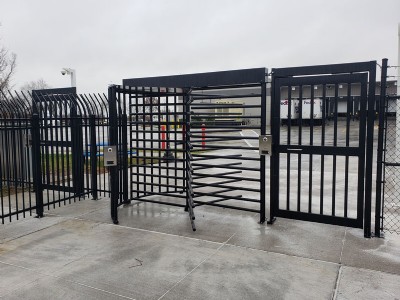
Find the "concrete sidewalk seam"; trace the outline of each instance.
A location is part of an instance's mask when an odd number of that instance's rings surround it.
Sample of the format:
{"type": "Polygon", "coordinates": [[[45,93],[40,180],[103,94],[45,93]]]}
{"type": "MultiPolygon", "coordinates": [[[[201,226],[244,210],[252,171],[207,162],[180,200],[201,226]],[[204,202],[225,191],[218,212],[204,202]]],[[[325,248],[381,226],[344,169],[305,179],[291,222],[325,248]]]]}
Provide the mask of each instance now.
{"type": "Polygon", "coordinates": [[[334,300],[338,299],[337,298],[337,294],[339,289],[341,276],[342,270],[342,265],[340,265],[339,268],[333,292],[331,299],[334,300]]]}
{"type": "Polygon", "coordinates": [[[12,238],[3,242],[0,242],[0,244],[4,244],[18,239],[24,237],[41,231],[47,229],[56,225],[58,225],[68,220],[62,220],[56,223],[39,229],[22,235],[14,238],[12,238]]]}
{"type": "Polygon", "coordinates": [[[173,289],[177,286],[186,278],[202,265],[205,262],[212,257],[224,246],[229,242],[229,240],[233,238],[236,234],[235,232],[231,237],[230,237],[223,243],[212,253],[208,256],[195,267],[188,273],[182,278],[177,282],[158,299],[159,300],[160,300],[165,296],[173,289]]]}
{"type": "Polygon", "coordinates": [[[312,261],[319,262],[336,265],[339,265],[339,263],[335,262],[326,261],[321,259],[317,259],[308,257],[291,254],[282,253],[269,250],[260,249],[249,247],[239,245],[231,244],[228,243],[227,246],[231,246],[239,248],[268,253],[271,253],[283,256],[290,257],[299,258],[312,261]]]}
{"type": "Polygon", "coordinates": [[[335,284],[331,300],[336,300],[337,298],[337,294],[339,289],[341,276],[342,270],[342,265],[343,267],[342,260],[343,252],[346,239],[347,231],[348,228],[346,226],[342,242],[342,246],[340,256],[338,273],[337,275],[335,284]]]}
{"type": "MultiPolygon", "coordinates": [[[[42,272],[39,272],[35,270],[25,267],[5,262],[1,261],[0,262],[2,264],[3,264],[14,267],[29,271],[34,272],[44,277],[49,277],[57,279],[60,279],[66,282],[82,286],[88,288],[92,289],[109,294],[115,296],[131,300],[137,300],[134,298],[118,294],[102,289],[98,288],[82,283],[76,281],[70,280],[65,279],[59,276],[47,274],[42,272]]],[[[35,281],[37,280],[33,280],[30,284],[35,281]]]]}
{"type": "Polygon", "coordinates": [[[144,229],[135,227],[131,227],[123,225],[117,224],[112,224],[99,221],[90,220],[86,219],[82,219],[77,217],[74,217],[70,219],[74,219],[84,221],[93,222],[105,225],[114,226],[132,230],[135,230],[144,232],[148,232],[163,235],[177,237],[188,239],[192,240],[205,242],[214,244],[223,245],[224,243],[206,240],[197,238],[180,235],[170,233],[166,233],[157,231],[144,229]]]}
{"type": "MultiPolygon", "coordinates": [[[[18,286],[17,289],[27,286],[39,280],[40,279],[45,278],[46,276],[39,273],[38,273],[40,276],[40,278],[37,278],[30,281],[24,284],[18,286]]],[[[10,290],[1,296],[0,294],[0,299],[14,292],[16,289],[14,289],[10,290]]],[[[13,266],[7,263],[1,262],[0,260],[0,264],[3,264],[17,268],[18,268],[17,266],[13,266]]]]}
{"type": "Polygon", "coordinates": [[[342,241],[342,246],[340,256],[339,264],[342,265],[342,259],[344,248],[344,246],[346,241],[346,237],[348,228],[346,226],[344,234],[342,241]]]}
{"type": "MultiPolygon", "coordinates": [[[[71,218],[76,218],[84,216],[103,209],[107,206],[107,203],[104,203],[104,207],[99,207],[88,212],[86,212],[82,214],[80,214],[76,216],[71,216],[71,218]]],[[[67,217],[56,213],[47,212],[47,215],[54,216],[63,217],[67,217]]],[[[97,200],[91,200],[94,201],[99,201],[97,200]]]]}

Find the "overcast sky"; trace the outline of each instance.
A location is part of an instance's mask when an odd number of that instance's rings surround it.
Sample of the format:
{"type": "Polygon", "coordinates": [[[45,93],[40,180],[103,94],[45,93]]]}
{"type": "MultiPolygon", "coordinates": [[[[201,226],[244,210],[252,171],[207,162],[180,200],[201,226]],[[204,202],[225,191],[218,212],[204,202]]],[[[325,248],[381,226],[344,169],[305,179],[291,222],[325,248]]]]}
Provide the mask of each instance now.
{"type": "Polygon", "coordinates": [[[53,87],[69,87],[70,78],[59,73],[62,67],[76,68],[78,92],[106,92],[109,83],[119,84],[123,78],[179,74],[261,67],[282,67],[323,64],[389,59],[389,64],[397,65],[397,30],[400,19],[400,0],[337,0],[333,1],[311,0],[272,1],[268,0],[253,1],[191,0],[68,0],[0,0],[0,44],[17,54],[17,69],[13,82],[16,89],[28,81],[42,78],[53,87]]]}

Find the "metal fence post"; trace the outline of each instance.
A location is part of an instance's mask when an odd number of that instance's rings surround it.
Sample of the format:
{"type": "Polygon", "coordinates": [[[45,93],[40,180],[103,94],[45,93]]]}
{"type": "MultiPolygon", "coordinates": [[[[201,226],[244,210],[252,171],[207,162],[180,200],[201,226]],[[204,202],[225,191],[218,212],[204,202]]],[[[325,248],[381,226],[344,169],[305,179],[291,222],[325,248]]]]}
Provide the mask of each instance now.
{"type": "MultiPolygon", "coordinates": [[[[109,144],[117,146],[117,153],[119,153],[118,146],[118,120],[116,94],[116,85],[111,85],[108,90],[109,112],[110,121],[109,122],[110,125],[109,130],[109,144]]],[[[109,167],[109,172],[111,196],[111,217],[114,224],[118,224],[118,212],[119,186],[119,181],[118,166],[109,167]]]]}
{"type": "Polygon", "coordinates": [[[373,153],[373,138],[375,111],[374,107],[375,105],[375,96],[376,74],[376,61],[370,62],[369,79],[368,102],[367,128],[366,145],[366,154],[365,177],[365,196],[364,219],[364,237],[369,238],[371,237],[371,212],[372,190],[372,175],[373,153]]]}
{"type": "Polygon", "coordinates": [[[122,135],[121,140],[122,160],[122,181],[123,203],[127,204],[131,203],[128,200],[128,151],[127,140],[128,142],[127,129],[128,125],[127,124],[127,114],[124,113],[121,117],[121,133],[122,135]]]}
{"type": "MultiPolygon", "coordinates": [[[[261,155],[263,156],[260,156],[260,223],[262,224],[264,223],[266,219],[265,212],[265,200],[266,194],[265,196],[266,190],[265,183],[266,159],[265,155],[261,155]]],[[[266,133],[266,83],[264,80],[261,84],[261,130],[260,134],[264,136],[266,133]]]]}
{"type": "Polygon", "coordinates": [[[39,218],[43,217],[43,210],[44,212],[43,203],[43,194],[41,164],[40,141],[40,125],[39,116],[36,112],[32,116],[32,149],[33,171],[33,185],[35,193],[36,203],[36,213],[39,218]]]}
{"type": "Polygon", "coordinates": [[[384,184],[382,180],[382,174],[384,166],[383,163],[383,148],[384,126],[385,126],[384,121],[386,110],[385,111],[386,93],[386,87],[387,69],[388,59],[383,59],[382,62],[381,79],[381,83],[379,103],[379,118],[378,137],[377,154],[376,189],[376,195],[375,218],[375,237],[381,237],[381,232],[382,210],[382,184],[384,184]]]}
{"type": "Polygon", "coordinates": [[[96,116],[94,115],[90,115],[89,119],[90,137],[90,158],[91,180],[91,193],[94,201],[98,199],[98,192],[97,171],[97,154],[96,133],[96,116]]]}
{"type": "Polygon", "coordinates": [[[278,207],[279,203],[279,154],[275,151],[275,147],[279,144],[280,116],[280,101],[275,99],[277,91],[274,90],[277,89],[275,80],[276,80],[272,69],[271,84],[271,124],[272,146],[272,151],[270,161],[270,215],[269,219],[267,223],[272,225],[276,219],[276,211],[278,207]]]}

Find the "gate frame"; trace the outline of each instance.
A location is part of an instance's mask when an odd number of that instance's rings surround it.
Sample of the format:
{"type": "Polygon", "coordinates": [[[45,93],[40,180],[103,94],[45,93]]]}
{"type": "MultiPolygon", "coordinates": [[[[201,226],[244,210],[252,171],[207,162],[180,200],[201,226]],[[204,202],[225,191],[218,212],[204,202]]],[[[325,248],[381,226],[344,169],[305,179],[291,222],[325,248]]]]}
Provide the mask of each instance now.
{"type": "MultiPolygon", "coordinates": [[[[285,68],[280,68],[272,69],[271,106],[271,114],[272,118],[279,118],[280,105],[275,98],[274,86],[276,78],[281,78],[298,76],[346,74],[368,72],[368,89],[366,125],[366,141],[365,145],[366,149],[365,159],[364,200],[364,237],[371,238],[371,213],[372,191],[373,146],[374,109],[375,101],[376,67],[376,61],[364,62],[326,65],[308,66],[285,68]]],[[[272,183],[270,193],[271,202],[270,217],[268,223],[272,224],[276,218],[277,206],[279,202],[279,190],[273,183],[275,182],[274,177],[278,171],[276,164],[277,159],[272,158],[271,171],[272,175],[271,177],[272,183]]],[[[276,133],[279,129],[274,126],[275,122],[271,121],[272,143],[272,157],[276,151],[277,143],[275,139],[276,133]]],[[[330,223],[324,222],[321,223],[330,223]]]]}
{"type": "MultiPolygon", "coordinates": [[[[72,187],[69,188],[69,192],[79,195],[84,193],[83,176],[84,167],[83,156],[83,142],[82,119],[78,117],[78,98],[75,87],[69,88],[58,88],[50,89],[32,90],[32,101],[33,115],[38,115],[38,118],[47,120],[47,117],[43,117],[47,112],[41,111],[43,109],[42,98],[46,96],[51,98],[43,100],[46,101],[50,100],[53,96],[55,101],[72,102],[70,109],[70,115],[68,118],[70,123],[68,127],[71,131],[71,141],[55,141],[53,140],[49,143],[58,143],[71,144],[72,166],[72,187]],[[39,117],[42,114],[42,118],[39,117]]],[[[49,185],[42,182],[40,188],[61,191],[61,189],[56,185],[49,185]]],[[[42,144],[43,137],[39,131],[38,137],[39,149],[42,144]]],[[[47,154],[38,154],[42,156],[47,154]]],[[[50,145],[51,147],[55,145],[50,145]]]]}

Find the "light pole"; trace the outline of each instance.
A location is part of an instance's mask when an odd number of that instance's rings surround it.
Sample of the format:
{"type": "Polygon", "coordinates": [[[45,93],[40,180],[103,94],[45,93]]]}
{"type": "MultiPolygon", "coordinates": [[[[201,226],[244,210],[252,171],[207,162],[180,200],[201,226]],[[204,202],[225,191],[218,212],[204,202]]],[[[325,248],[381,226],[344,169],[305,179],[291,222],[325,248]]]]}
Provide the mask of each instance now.
{"type": "Polygon", "coordinates": [[[73,69],[67,68],[63,68],[61,71],[62,76],[67,74],[71,76],[71,87],[76,87],[76,71],[73,69]]]}

